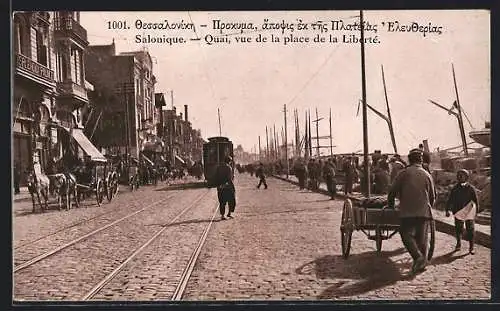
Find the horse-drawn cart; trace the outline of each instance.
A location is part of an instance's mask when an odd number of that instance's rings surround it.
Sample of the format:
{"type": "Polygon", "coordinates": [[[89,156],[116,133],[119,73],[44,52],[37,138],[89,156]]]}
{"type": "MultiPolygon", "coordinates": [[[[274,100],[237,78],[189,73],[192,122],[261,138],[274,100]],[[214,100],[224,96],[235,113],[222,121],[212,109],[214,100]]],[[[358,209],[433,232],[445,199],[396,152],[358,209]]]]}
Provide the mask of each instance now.
{"type": "Polygon", "coordinates": [[[99,160],[92,160],[92,169],[87,165],[80,169],[77,175],[77,197],[79,202],[83,201],[84,198],[89,196],[93,193],[95,194],[97,205],[100,206],[105,198],[103,197],[107,195],[106,174],[106,165],[107,161],[99,160]]]}
{"type": "MultiPolygon", "coordinates": [[[[344,202],[340,227],[341,237],[342,254],[344,258],[348,257],[350,252],[352,235],[354,230],[361,231],[371,240],[375,240],[377,252],[381,252],[383,240],[387,240],[393,237],[399,230],[400,223],[398,206],[393,209],[387,208],[387,197],[378,196],[354,201],[348,198],[344,202]]],[[[428,261],[432,258],[434,250],[435,238],[435,224],[433,220],[428,222],[429,227],[427,231],[428,237],[428,261]]]]}

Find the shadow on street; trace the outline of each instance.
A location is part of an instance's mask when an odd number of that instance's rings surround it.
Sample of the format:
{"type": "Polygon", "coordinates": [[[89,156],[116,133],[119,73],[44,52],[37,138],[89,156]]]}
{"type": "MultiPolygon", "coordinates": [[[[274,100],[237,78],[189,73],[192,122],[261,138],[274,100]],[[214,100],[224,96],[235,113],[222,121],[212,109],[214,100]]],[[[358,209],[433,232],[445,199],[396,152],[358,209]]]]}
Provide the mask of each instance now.
{"type": "Polygon", "coordinates": [[[318,295],[317,299],[328,299],[355,296],[391,285],[401,280],[408,280],[412,277],[402,272],[409,267],[409,263],[405,262],[396,262],[390,259],[392,256],[396,256],[407,252],[403,247],[393,251],[377,253],[376,251],[354,254],[345,259],[340,255],[330,255],[319,258],[296,269],[296,273],[301,274],[315,274],[318,279],[339,279],[339,282],[325,289],[322,293],[318,295]],[[351,280],[356,280],[353,284],[351,280]]]}
{"type": "Polygon", "coordinates": [[[430,261],[429,265],[433,265],[433,266],[437,265],[448,264],[458,259],[468,256],[468,253],[463,253],[459,255],[457,255],[458,251],[450,251],[450,252],[434,258],[430,261]]]}

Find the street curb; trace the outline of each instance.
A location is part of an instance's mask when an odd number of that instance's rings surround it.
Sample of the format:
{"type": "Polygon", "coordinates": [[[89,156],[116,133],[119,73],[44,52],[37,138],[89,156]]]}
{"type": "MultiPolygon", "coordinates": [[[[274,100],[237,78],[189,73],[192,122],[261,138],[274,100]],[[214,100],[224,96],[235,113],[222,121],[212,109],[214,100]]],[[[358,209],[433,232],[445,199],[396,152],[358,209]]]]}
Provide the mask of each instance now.
{"type": "MultiPolygon", "coordinates": [[[[475,243],[491,249],[491,235],[479,231],[475,231],[475,243]]],[[[444,222],[438,219],[435,219],[436,230],[450,235],[455,235],[455,229],[454,225],[444,222]]],[[[293,181],[283,177],[275,175],[270,175],[273,177],[280,180],[285,181],[298,186],[298,182],[293,181]]],[[[347,197],[353,200],[358,200],[355,197],[337,193],[337,197],[345,199],[347,197]]],[[[326,195],[330,195],[327,190],[319,189],[313,192],[320,193],[326,195]]]]}

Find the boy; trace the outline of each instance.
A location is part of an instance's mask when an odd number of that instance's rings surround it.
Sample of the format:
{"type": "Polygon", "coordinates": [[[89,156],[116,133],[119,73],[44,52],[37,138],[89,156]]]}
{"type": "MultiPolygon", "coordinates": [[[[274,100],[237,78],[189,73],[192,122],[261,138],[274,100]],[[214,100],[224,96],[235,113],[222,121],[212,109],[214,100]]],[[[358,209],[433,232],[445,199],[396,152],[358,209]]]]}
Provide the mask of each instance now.
{"type": "Polygon", "coordinates": [[[469,254],[474,255],[474,222],[478,206],[478,201],[475,188],[467,182],[469,177],[469,172],[463,168],[457,172],[457,184],[451,189],[446,206],[446,216],[450,217],[450,211],[454,214],[455,220],[455,227],[457,243],[455,248],[455,252],[461,249],[461,240],[464,223],[465,221],[466,232],[466,236],[469,241],[469,254]]]}

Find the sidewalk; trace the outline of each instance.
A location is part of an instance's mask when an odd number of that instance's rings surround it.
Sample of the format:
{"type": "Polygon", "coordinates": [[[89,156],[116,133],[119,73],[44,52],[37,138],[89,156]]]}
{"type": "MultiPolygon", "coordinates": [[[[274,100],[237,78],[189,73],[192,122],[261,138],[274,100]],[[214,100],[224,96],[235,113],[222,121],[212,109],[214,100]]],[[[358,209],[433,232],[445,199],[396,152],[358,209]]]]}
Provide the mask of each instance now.
{"type": "MultiPolygon", "coordinates": [[[[452,217],[446,217],[444,211],[433,209],[433,214],[436,226],[436,230],[445,233],[452,235],[455,235],[454,218],[452,217]]],[[[486,247],[491,248],[491,225],[480,224],[476,222],[475,227],[475,241],[476,243],[486,247]]],[[[287,181],[293,184],[298,185],[298,180],[294,175],[289,175],[288,179],[284,176],[274,175],[272,176],[276,178],[285,181],[287,181]]],[[[329,195],[325,184],[321,183],[319,188],[320,188],[317,192],[324,194],[329,195]]],[[[358,200],[362,198],[362,194],[358,193],[352,193],[354,194],[346,196],[354,200],[358,200]]],[[[337,197],[342,198],[346,198],[342,191],[341,192],[338,187],[337,192],[337,197]]],[[[478,215],[478,217],[484,217],[484,215],[482,216],[478,215]]]]}
{"type": "Polygon", "coordinates": [[[29,192],[27,187],[20,187],[20,192],[19,194],[15,194],[12,192],[13,203],[14,202],[18,202],[31,201],[31,196],[29,192]]]}

